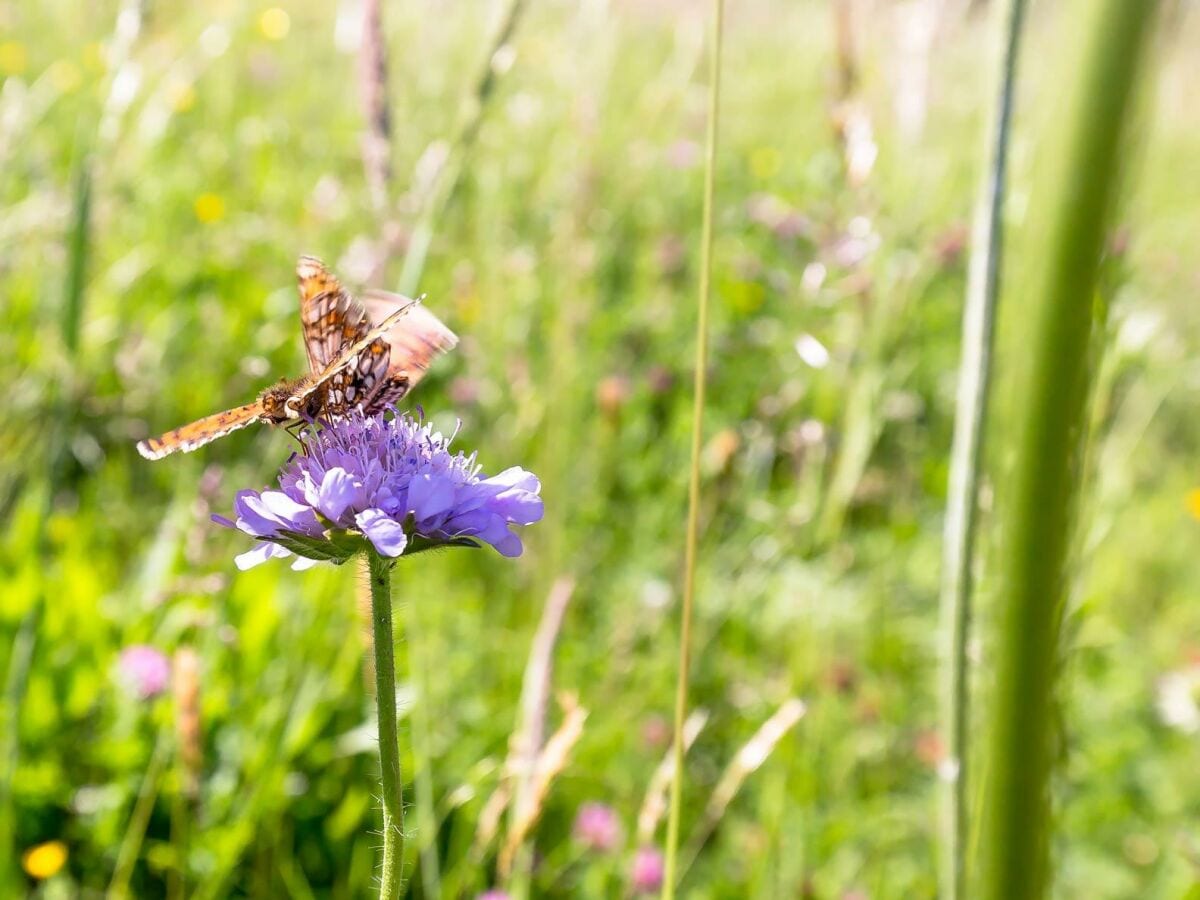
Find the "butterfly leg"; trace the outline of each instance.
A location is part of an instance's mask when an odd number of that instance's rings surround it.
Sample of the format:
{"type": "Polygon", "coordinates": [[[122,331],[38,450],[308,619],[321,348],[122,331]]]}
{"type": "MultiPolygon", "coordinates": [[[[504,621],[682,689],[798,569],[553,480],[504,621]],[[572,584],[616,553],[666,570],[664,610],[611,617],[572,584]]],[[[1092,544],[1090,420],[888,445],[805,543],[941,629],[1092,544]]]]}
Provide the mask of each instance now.
{"type": "Polygon", "coordinates": [[[307,455],[307,446],[300,436],[303,428],[310,423],[303,420],[293,420],[284,426],[284,430],[298,443],[301,455],[307,455]]]}

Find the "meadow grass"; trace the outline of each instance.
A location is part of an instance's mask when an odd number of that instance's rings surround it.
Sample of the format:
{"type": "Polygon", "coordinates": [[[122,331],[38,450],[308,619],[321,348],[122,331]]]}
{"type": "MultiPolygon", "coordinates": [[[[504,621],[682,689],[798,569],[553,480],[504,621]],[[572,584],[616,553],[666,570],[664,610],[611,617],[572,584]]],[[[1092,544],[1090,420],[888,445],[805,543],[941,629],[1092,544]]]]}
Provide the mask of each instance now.
{"type": "MultiPolygon", "coordinates": [[[[383,225],[363,172],[354,15],[319,3],[288,4],[283,20],[264,5],[146,6],[135,30],[116,28],[122,4],[0,3],[0,377],[9,387],[0,432],[0,673],[0,836],[5,895],[105,892],[119,871],[132,896],[360,897],[377,890],[378,763],[353,570],[233,569],[238,538],[208,523],[243,485],[266,485],[291,449],[286,435],[248,429],[189,456],[148,464],[132,449],[135,439],[247,399],[276,376],[303,371],[292,270],[299,253],[317,253],[357,287],[377,263],[383,225]],[[143,703],[113,676],[120,649],[137,642],[196,653],[198,731],[187,755],[170,694],[143,703]],[[24,850],[59,839],[69,852],[64,869],[43,883],[19,871],[24,850]]],[[[920,80],[921,46],[899,6],[862,7],[854,20],[854,86],[844,97],[829,5],[759,1],[729,7],[715,192],[708,390],[702,456],[690,707],[707,715],[686,755],[681,897],[932,897],[937,887],[938,580],[969,222],[989,87],[982,23],[949,13],[920,80]],[[774,744],[759,739],[797,697],[808,709],[774,744]],[[879,154],[861,179],[846,166],[850,148],[879,154]],[[745,747],[770,747],[756,769],[737,764],[745,747]]],[[[706,97],[705,13],[639,3],[526,4],[448,198],[437,202],[417,289],[463,338],[413,398],[440,427],[461,426],[489,470],[519,463],[543,476],[547,513],[515,565],[483,553],[439,553],[395,574],[401,769],[408,777],[408,895],[470,896],[491,886],[514,819],[503,812],[486,835],[490,801],[502,788],[534,635],[557,582],[575,585],[556,639],[544,734],[565,748],[527,841],[531,896],[622,897],[637,844],[665,841],[661,813],[639,837],[635,821],[669,750],[682,576],[706,97]],[[618,853],[588,853],[570,834],[575,811],[589,800],[612,804],[625,827],[618,853]]],[[[1200,182],[1195,13],[1184,5],[1156,45],[1136,177],[1097,283],[1110,308],[1092,415],[1094,436],[1056,710],[1062,729],[1053,851],[1060,897],[1181,897],[1197,881],[1195,733],[1185,689],[1196,668],[1197,417],[1196,200],[1180,187],[1200,182]]],[[[396,287],[447,148],[453,149],[506,8],[386,4],[396,240],[377,285],[396,287]]],[[[1035,126],[1050,108],[1071,23],[1055,10],[1033,11],[1021,79],[1008,216],[1019,226],[1030,207],[1035,126]]],[[[982,481],[980,627],[995,624],[993,513],[1021,399],[1004,385],[1023,344],[1001,316],[995,432],[982,481]]],[[[1005,284],[1026,260],[1018,240],[1006,255],[1005,284]]]]}

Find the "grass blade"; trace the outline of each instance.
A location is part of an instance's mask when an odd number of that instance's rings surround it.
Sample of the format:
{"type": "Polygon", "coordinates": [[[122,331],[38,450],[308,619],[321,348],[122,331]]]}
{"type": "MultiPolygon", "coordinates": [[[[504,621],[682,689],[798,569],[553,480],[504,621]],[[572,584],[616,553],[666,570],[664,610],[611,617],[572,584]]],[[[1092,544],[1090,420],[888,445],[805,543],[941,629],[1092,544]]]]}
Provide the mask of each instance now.
{"type": "Polygon", "coordinates": [[[972,573],[978,510],[978,489],[983,456],[984,427],[990,400],[995,319],[1003,245],[1003,219],[1008,154],[1020,40],[1026,0],[1011,0],[996,116],[982,192],[974,226],[971,263],[964,310],[961,358],[943,544],[940,614],[944,644],[943,721],[951,769],[942,786],[942,844],[940,896],[949,900],[961,899],[965,887],[969,776],[968,735],[970,704],[967,646],[971,634],[973,585],[972,573]]]}
{"type": "Polygon", "coordinates": [[[1000,521],[1006,547],[1001,562],[1001,622],[997,645],[997,674],[990,732],[990,782],[984,820],[982,897],[994,900],[1044,897],[1048,885],[1049,787],[1053,755],[1053,698],[1066,586],[1065,567],[1070,543],[1089,381],[1089,351],[1093,328],[1093,304],[1100,257],[1115,197],[1134,84],[1157,3],[1106,0],[1076,7],[1087,10],[1075,93],[1051,157],[1057,163],[1044,193],[1048,231],[1041,260],[1031,260],[1036,277],[1031,293],[1027,367],[1016,395],[1024,398],[1018,421],[1014,472],[1000,521]]]}

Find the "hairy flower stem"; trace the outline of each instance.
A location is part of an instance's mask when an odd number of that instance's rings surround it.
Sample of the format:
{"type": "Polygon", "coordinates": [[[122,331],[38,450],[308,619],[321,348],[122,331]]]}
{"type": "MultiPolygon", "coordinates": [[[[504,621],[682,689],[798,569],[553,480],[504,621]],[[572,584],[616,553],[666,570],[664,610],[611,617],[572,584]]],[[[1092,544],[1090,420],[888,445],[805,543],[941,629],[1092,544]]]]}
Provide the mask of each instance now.
{"type": "Polygon", "coordinates": [[[674,723],[673,766],[664,871],[661,892],[662,900],[671,900],[675,895],[677,872],[685,743],[684,738],[690,662],[691,624],[694,596],[700,505],[700,460],[702,445],[706,381],[708,324],[712,248],[715,165],[720,88],[720,70],[724,0],[712,0],[709,98],[702,214],[701,258],[693,396],[693,412],[689,485],[689,500],[685,546],[684,581],[674,723]]]}
{"type": "Polygon", "coordinates": [[[382,773],[383,836],[384,840],[380,892],[380,900],[394,900],[399,897],[402,880],[403,838],[403,809],[397,726],[393,631],[391,601],[391,561],[381,556],[373,548],[366,551],[370,579],[380,760],[382,773]]]}

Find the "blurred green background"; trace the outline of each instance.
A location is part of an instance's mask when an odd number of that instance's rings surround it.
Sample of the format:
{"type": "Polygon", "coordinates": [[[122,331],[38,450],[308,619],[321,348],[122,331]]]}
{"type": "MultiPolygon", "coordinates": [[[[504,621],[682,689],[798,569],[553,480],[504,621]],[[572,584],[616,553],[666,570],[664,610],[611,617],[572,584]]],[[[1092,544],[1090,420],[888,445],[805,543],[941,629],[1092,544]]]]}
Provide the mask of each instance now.
{"type": "MultiPolygon", "coordinates": [[[[413,896],[470,897],[505,879],[496,867],[515,825],[497,806],[534,634],[549,596],[570,597],[555,649],[545,735],[587,710],[526,839],[535,897],[619,897],[635,891],[634,850],[662,845],[656,816],[636,824],[669,743],[683,541],[705,106],[705,5],[662,0],[384,3],[394,173],[384,197],[363,172],[362,4],[0,2],[0,515],[0,858],[3,896],[140,896],[362,897],[371,894],[377,845],[376,762],[357,573],[347,568],[234,570],[245,539],[208,523],[243,487],[263,488],[292,449],[288,436],[260,427],[156,464],[137,457],[135,440],[248,399],[274,378],[303,372],[293,268],[301,252],[321,256],[352,286],[398,287],[406,259],[430,305],[463,339],[412,399],[492,471],[521,464],[542,476],[547,513],[518,561],[462,551],[413,558],[395,573],[413,896]],[[119,654],[143,643],[174,659],[174,686],[149,699],[133,690],[119,654]],[[583,803],[606,803],[621,820],[621,840],[592,846],[572,825],[583,803]]],[[[968,234],[993,87],[994,3],[752,0],[729,4],[718,159],[713,322],[692,703],[708,715],[689,753],[683,824],[686,897],[912,898],[934,895],[937,781],[937,586],[968,234]],[[807,711],[782,737],[758,732],[795,697],[807,711]]],[[[1200,194],[1199,17],[1193,3],[1176,3],[1155,47],[1130,192],[1104,268],[1107,343],[1101,358],[1062,687],[1057,896],[1104,898],[1200,896],[1200,574],[1200,362],[1200,194]]],[[[1037,158],[1036,125],[1052,113],[1073,23],[1052,3],[1034,3],[1020,88],[1008,224],[1019,231],[1037,158]]],[[[991,471],[1005,464],[1006,364],[1021,347],[1003,341],[1022,306],[1007,295],[991,471]]],[[[1021,274],[1021,241],[1013,241],[1005,273],[1021,274]]]]}

